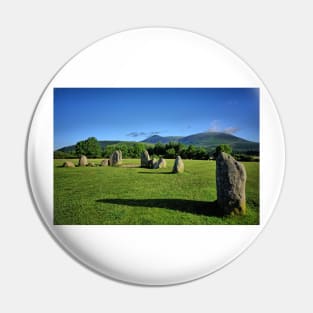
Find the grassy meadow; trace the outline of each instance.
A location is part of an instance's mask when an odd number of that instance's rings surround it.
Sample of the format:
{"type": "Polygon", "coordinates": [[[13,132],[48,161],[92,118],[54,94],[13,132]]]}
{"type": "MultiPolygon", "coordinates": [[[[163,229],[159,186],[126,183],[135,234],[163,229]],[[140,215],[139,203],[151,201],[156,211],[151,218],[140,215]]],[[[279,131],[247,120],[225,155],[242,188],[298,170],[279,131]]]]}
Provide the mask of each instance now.
{"type": "MultiPolygon", "coordinates": [[[[247,206],[247,214],[243,216],[221,216],[215,205],[216,196],[215,177],[215,161],[184,160],[185,170],[184,174],[172,174],[171,170],[175,160],[167,160],[167,169],[151,169],[139,168],[140,160],[136,159],[125,159],[121,167],[87,167],[65,168],[61,167],[65,160],[54,160],[54,224],[61,225],[124,225],[147,224],[164,225],[235,224],[259,224],[259,162],[244,162],[248,176],[246,188],[247,206]]],[[[101,159],[88,161],[99,164],[101,159]]]]}

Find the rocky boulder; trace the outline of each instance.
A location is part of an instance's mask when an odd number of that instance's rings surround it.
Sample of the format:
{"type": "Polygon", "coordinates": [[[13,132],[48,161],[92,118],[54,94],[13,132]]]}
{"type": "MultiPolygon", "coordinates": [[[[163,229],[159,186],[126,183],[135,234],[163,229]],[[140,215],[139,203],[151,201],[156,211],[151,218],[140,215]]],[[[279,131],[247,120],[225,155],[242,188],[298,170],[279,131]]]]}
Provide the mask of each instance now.
{"type": "Polygon", "coordinates": [[[184,171],[184,164],[182,159],[179,155],[175,160],[172,172],[175,173],[183,173],[184,171]]]}
{"type": "Polygon", "coordinates": [[[158,169],[159,168],[158,165],[158,160],[155,158],[153,158],[152,161],[152,169],[158,169]]]}
{"type": "Polygon", "coordinates": [[[141,167],[146,168],[150,167],[149,166],[150,157],[148,151],[146,150],[142,152],[141,155],[141,167]]]}
{"type": "Polygon", "coordinates": [[[216,180],[217,198],[217,202],[218,206],[222,209],[224,214],[246,214],[246,200],[245,189],[247,174],[244,165],[235,160],[232,156],[224,152],[220,152],[217,156],[216,161],[216,180]]]}
{"type": "Polygon", "coordinates": [[[167,164],[166,165],[166,160],[164,158],[160,158],[158,161],[158,168],[166,168],[167,164]]]}
{"type": "Polygon", "coordinates": [[[110,157],[110,165],[113,166],[117,166],[122,164],[122,151],[118,150],[117,150],[113,152],[110,157]]]}
{"type": "Polygon", "coordinates": [[[153,169],[157,169],[158,167],[158,163],[157,159],[153,158],[154,159],[149,160],[148,164],[148,168],[153,169]]]}
{"type": "Polygon", "coordinates": [[[105,159],[101,161],[100,166],[109,166],[109,160],[107,159],[105,159]]]}
{"type": "Polygon", "coordinates": [[[82,155],[79,160],[79,164],[77,165],[82,166],[87,166],[88,162],[88,160],[86,156],[84,155],[82,155]]]}
{"type": "Polygon", "coordinates": [[[74,163],[70,161],[67,161],[63,163],[63,167],[66,167],[75,168],[75,167],[74,163]]]}

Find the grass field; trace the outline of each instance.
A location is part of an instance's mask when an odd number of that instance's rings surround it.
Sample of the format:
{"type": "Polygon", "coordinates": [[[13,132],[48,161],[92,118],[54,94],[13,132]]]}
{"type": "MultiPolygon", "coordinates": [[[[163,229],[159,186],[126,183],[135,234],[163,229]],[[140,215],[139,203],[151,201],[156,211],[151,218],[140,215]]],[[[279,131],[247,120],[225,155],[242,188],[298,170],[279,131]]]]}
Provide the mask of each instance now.
{"type": "MultiPolygon", "coordinates": [[[[243,216],[220,216],[214,202],[216,198],[215,175],[215,161],[184,160],[186,171],[182,174],[170,174],[174,160],[167,160],[167,169],[159,169],[155,170],[139,168],[140,161],[135,159],[123,160],[123,167],[88,167],[62,168],[61,166],[65,160],[54,160],[54,224],[63,225],[91,225],[108,224],[112,225],[161,224],[173,225],[184,224],[259,224],[259,163],[255,162],[244,163],[248,175],[246,188],[247,206],[247,214],[243,216]]],[[[102,160],[89,160],[98,164],[102,160]]]]}

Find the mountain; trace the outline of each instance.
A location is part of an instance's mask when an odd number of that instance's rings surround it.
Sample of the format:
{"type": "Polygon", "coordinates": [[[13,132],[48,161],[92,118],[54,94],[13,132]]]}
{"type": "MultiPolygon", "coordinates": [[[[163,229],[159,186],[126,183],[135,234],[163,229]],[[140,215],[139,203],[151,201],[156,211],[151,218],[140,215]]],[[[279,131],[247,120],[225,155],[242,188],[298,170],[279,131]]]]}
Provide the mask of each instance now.
{"type": "Polygon", "coordinates": [[[172,141],[178,142],[177,141],[184,137],[178,136],[171,136],[163,137],[158,135],[154,135],[140,142],[146,143],[150,143],[154,144],[157,143],[163,143],[165,144],[172,141]]]}
{"type": "MultiPolygon", "coordinates": [[[[210,148],[214,148],[221,144],[228,144],[232,147],[233,151],[239,152],[252,151],[259,151],[259,143],[246,140],[242,138],[229,134],[221,132],[202,132],[204,133],[193,134],[185,137],[179,136],[168,136],[164,137],[157,135],[153,135],[140,142],[147,144],[153,144],[160,143],[165,144],[171,142],[179,142],[186,145],[192,145],[200,147],[210,148]]],[[[109,141],[98,141],[103,149],[108,145],[116,144],[121,143],[126,141],[109,141]]],[[[61,151],[66,153],[70,153],[75,151],[75,145],[70,145],[56,150],[61,151]]],[[[133,142],[126,142],[129,143],[135,143],[133,142]]]]}
{"type": "Polygon", "coordinates": [[[234,151],[245,151],[250,150],[259,151],[259,143],[250,141],[233,135],[221,132],[202,132],[204,133],[199,133],[183,137],[177,136],[164,137],[156,135],[149,137],[141,142],[148,143],[152,143],[154,144],[159,142],[165,144],[171,141],[176,141],[186,145],[190,145],[208,147],[213,148],[221,144],[227,144],[231,145],[234,151]]]}

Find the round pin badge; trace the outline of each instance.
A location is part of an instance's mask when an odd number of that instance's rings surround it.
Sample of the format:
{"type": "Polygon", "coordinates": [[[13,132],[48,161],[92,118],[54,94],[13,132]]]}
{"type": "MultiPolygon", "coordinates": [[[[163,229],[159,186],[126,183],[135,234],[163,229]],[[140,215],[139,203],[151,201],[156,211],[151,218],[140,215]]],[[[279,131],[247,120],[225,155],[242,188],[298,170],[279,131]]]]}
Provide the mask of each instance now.
{"type": "Polygon", "coordinates": [[[90,269],[107,277],[130,283],[146,285],[166,285],[187,282],[207,275],[223,267],[242,253],[258,235],[267,223],[277,201],[282,183],[285,163],[284,141],[279,117],[270,95],[262,82],[250,67],[231,51],[213,40],[192,32],[168,28],[143,28],[118,33],[98,41],[74,56],[55,75],[41,96],[34,114],[28,137],[27,160],[28,176],[34,202],[44,223],[57,242],[72,256],[90,269]]]}

